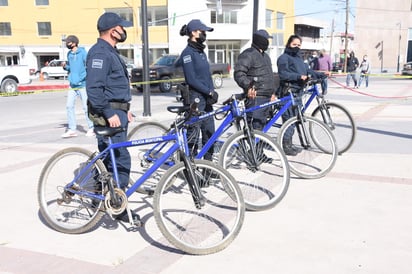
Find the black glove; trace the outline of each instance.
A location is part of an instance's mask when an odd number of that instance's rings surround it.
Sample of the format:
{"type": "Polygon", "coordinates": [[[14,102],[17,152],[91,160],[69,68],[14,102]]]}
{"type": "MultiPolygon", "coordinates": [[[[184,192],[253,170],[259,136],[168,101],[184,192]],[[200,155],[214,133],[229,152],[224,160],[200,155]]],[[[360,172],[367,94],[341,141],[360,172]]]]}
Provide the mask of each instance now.
{"type": "Polygon", "coordinates": [[[208,105],[212,105],[216,103],[218,100],[218,93],[214,91],[212,91],[209,96],[208,96],[206,101],[208,105]]]}

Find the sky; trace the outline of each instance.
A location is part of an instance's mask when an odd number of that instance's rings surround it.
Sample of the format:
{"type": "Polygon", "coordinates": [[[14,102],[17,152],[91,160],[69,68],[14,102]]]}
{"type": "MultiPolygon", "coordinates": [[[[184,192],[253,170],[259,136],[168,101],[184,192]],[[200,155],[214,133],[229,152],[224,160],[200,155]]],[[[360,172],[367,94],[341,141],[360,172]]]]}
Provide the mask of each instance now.
{"type": "MultiPolygon", "coordinates": [[[[328,23],[328,28],[324,31],[329,31],[332,24],[332,20],[334,17],[335,32],[345,32],[345,14],[346,0],[295,0],[295,17],[300,15],[313,18],[324,21],[328,23]]],[[[354,30],[352,22],[354,21],[355,9],[356,0],[349,0],[350,13],[349,14],[349,22],[348,31],[354,30]]]]}

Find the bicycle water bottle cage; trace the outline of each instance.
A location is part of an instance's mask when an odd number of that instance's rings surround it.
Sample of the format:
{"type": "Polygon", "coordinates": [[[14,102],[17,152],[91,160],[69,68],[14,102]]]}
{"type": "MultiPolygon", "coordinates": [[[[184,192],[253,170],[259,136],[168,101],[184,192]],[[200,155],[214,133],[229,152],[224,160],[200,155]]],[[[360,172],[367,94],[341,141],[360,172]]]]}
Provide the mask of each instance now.
{"type": "Polygon", "coordinates": [[[118,133],[126,131],[126,128],[122,127],[94,127],[94,131],[97,135],[106,136],[106,137],[110,136],[110,137],[118,133]]]}

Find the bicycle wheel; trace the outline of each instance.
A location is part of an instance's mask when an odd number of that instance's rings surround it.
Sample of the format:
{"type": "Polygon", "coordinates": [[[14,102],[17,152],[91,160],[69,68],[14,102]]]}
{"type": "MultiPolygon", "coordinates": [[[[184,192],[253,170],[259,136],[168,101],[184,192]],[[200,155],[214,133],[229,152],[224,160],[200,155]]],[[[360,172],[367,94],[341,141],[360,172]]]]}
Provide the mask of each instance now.
{"type": "Polygon", "coordinates": [[[337,103],[331,102],[325,102],[324,105],[320,105],[316,107],[312,113],[312,117],[314,117],[324,122],[329,128],[333,133],[336,141],[339,154],[346,152],[353,144],[355,139],[356,133],[356,127],[355,122],[353,117],[347,109],[343,106],[337,103]]]}
{"type": "Polygon", "coordinates": [[[301,151],[295,156],[287,155],[288,160],[291,172],[300,177],[313,179],[325,176],[334,167],[337,157],[337,147],[335,139],[331,131],[323,122],[311,117],[303,117],[303,124],[297,117],[293,117],[285,122],[279,130],[278,143],[282,146],[284,137],[287,130],[293,129],[294,133],[292,139],[292,145],[301,151]]]}
{"type": "MultiPolygon", "coordinates": [[[[170,144],[162,143],[164,144],[145,144],[128,148],[132,161],[130,175],[131,179],[129,180],[133,183],[149,168],[150,168],[153,162],[161,156],[163,151],[166,151],[170,144]]],[[[133,128],[128,134],[128,140],[136,140],[154,137],[158,137],[163,135],[167,132],[168,128],[160,123],[150,121],[141,124],[133,128]]],[[[148,195],[152,195],[155,189],[157,184],[166,168],[158,169],[158,170],[139,187],[136,191],[142,194],[148,195]]]]}
{"type": "Polygon", "coordinates": [[[50,158],[43,168],[40,175],[37,192],[40,211],[46,222],[54,229],[63,233],[76,234],[85,232],[94,228],[101,219],[104,214],[102,200],[93,199],[86,194],[102,194],[103,188],[102,184],[96,184],[96,178],[103,172],[107,171],[102,161],[98,160],[90,169],[85,170],[88,160],[92,158],[93,153],[82,148],[72,147],[59,151],[50,158]],[[66,186],[73,181],[75,177],[80,174],[72,188],[79,195],[64,189],[66,186]]]}
{"type": "Polygon", "coordinates": [[[281,201],[287,192],[290,180],[290,171],[286,156],[278,144],[275,143],[270,136],[259,131],[254,131],[255,140],[250,145],[243,131],[239,131],[232,135],[224,144],[220,153],[219,164],[226,170],[234,176],[242,192],[247,210],[263,210],[271,208],[281,201]],[[256,161],[252,158],[251,149],[255,149],[256,161]]]}
{"type": "Polygon", "coordinates": [[[205,205],[200,209],[196,208],[188,183],[184,176],[185,166],[183,163],[179,163],[168,170],[159,183],[154,195],[153,203],[154,209],[154,216],[157,224],[164,237],[173,245],[183,251],[190,254],[203,255],[217,252],[225,248],[233,241],[240,231],[244,220],[245,208],[242,194],[233,177],[225,170],[210,161],[202,160],[194,160],[195,166],[195,175],[198,181],[205,186],[200,189],[205,199],[205,205]]]}

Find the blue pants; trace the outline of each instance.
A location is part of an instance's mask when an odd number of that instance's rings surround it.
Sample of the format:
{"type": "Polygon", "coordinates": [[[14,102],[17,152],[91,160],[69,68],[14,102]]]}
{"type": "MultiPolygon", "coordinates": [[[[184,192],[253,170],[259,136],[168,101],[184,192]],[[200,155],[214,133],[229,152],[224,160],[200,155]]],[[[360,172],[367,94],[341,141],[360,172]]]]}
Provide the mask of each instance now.
{"type": "MultiPolygon", "coordinates": [[[[115,158],[119,175],[119,184],[122,189],[125,189],[128,185],[131,166],[131,158],[128,150],[124,147],[115,150],[115,158]]],[[[128,127],[128,121],[127,112],[120,110],[115,110],[115,113],[119,116],[121,123],[121,127],[128,127]]],[[[112,137],[112,142],[115,143],[127,141],[127,129],[126,131],[118,133],[112,137]]],[[[108,145],[106,141],[108,140],[97,134],[98,146],[99,151],[103,151],[108,145]]],[[[105,166],[106,166],[109,172],[113,172],[113,166],[110,157],[107,157],[104,162],[105,166]]]]}
{"type": "Polygon", "coordinates": [[[85,113],[88,129],[93,128],[93,124],[88,117],[87,108],[87,95],[85,87],[74,90],[76,89],[69,89],[67,96],[66,109],[67,113],[68,125],[68,129],[75,131],[77,127],[75,111],[76,97],[80,97],[82,105],[83,111],[85,113]]]}
{"type": "Polygon", "coordinates": [[[364,74],[362,73],[359,79],[358,87],[360,87],[363,80],[364,78],[365,80],[366,87],[368,87],[369,74],[364,74]]]}
{"type": "MultiPolygon", "coordinates": [[[[253,129],[260,130],[262,130],[265,125],[266,125],[269,112],[269,108],[261,108],[247,114],[249,123],[251,123],[253,129]]],[[[248,108],[252,107],[266,103],[270,101],[270,97],[267,97],[259,96],[252,100],[250,99],[249,98],[246,104],[246,108],[248,108]]]]}
{"type": "Polygon", "coordinates": [[[352,71],[354,72],[348,72],[346,79],[346,86],[349,86],[350,84],[350,80],[352,77],[352,79],[354,83],[355,88],[357,85],[356,71],[352,71]]]}
{"type": "MultiPolygon", "coordinates": [[[[209,118],[204,120],[199,124],[194,125],[194,126],[189,128],[187,132],[189,149],[190,149],[194,158],[198,153],[198,138],[193,138],[194,136],[198,137],[201,132],[201,139],[202,145],[205,145],[212,135],[214,134],[215,130],[214,117],[209,118]]],[[[190,90],[189,97],[190,95],[190,103],[194,102],[197,97],[200,101],[198,105],[198,110],[201,112],[209,112],[213,111],[213,106],[206,103],[206,99],[204,95],[196,91],[190,90]]],[[[207,160],[212,160],[212,157],[214,149],[214,145],[212,145],[205,154],[203,158],[207,160]]]]}

